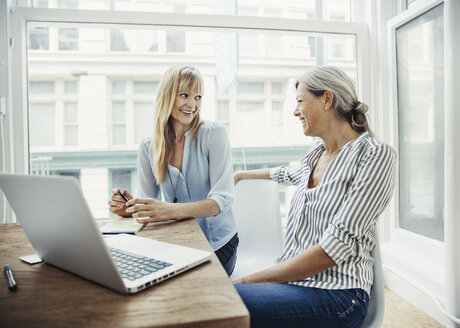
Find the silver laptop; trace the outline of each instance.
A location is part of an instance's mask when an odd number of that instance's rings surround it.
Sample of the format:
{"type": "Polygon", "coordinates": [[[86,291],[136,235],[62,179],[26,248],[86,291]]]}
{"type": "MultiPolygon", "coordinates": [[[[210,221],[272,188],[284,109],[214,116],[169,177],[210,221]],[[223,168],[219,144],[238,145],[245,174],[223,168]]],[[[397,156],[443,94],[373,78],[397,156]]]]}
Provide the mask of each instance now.
{"type": "Polygon", "coordinates": [[[87,204],[77,180],[71,177],[21,175],[0,173],[0,186],[7,198],[36,253],[47,263],[122,293],[127,294],[135,293],[196,266],[209,260],[212,254],[206,251],[175,245],[133,235],[121,234],[103,238],[87,204]]]}

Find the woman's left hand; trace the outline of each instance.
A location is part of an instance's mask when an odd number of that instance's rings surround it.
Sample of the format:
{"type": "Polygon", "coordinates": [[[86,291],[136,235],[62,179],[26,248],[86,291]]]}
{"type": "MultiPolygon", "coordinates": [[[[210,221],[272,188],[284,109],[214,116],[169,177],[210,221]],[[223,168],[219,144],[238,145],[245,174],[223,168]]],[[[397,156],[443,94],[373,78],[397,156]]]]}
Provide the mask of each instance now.
{"type": "Polygon", "coordinates": [[[179,219],[177,215],[177,211],[179,204],[174,204],[157,200],[153,198],[135,198],[127,202],[126,205],[129,206],[126,210],[127,213],[132,214],[132,218],[143,218],[141,219],[137,219],[137,222],[142,223],[163,222],[161,221],[175,220],[179,219]]]}

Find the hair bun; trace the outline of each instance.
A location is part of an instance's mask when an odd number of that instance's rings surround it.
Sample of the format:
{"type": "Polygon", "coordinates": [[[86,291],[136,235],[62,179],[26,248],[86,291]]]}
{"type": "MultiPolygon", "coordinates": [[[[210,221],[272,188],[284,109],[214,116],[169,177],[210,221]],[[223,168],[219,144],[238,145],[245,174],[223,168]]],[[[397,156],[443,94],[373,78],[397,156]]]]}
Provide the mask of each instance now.
{"type": "Polygon", "coordinates": [[[365,103],[358,101],[356,101],[353,110],[356,113],[360,114],[364,114],[368,111],[368,107],[365,103]]]}

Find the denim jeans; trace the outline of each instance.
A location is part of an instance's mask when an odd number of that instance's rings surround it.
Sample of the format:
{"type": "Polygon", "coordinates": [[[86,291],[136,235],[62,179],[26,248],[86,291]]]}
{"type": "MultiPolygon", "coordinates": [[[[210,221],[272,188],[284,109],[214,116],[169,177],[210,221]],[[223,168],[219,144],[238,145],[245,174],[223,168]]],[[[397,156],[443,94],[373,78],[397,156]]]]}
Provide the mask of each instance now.
{"type": "Polygon", "coordinates": [[[285,328],[294,327],[332,328],[337,327],[359,327],[366,316],[369,299],[367,292],[361,289],[330,290],[287,284],[236,284],[235,287],[249,311],[251,328],[260,327],[281,327],[285,328]]]}
{"type": "Polygon", "coordinates": [[[237,255],[237,249],[239,242],[238,234],[235,234],[230,241],[229,241],[222,247],[215,251],[215,253],[226,272],[229,277],[232,273],[235,266],[237,255]]]}

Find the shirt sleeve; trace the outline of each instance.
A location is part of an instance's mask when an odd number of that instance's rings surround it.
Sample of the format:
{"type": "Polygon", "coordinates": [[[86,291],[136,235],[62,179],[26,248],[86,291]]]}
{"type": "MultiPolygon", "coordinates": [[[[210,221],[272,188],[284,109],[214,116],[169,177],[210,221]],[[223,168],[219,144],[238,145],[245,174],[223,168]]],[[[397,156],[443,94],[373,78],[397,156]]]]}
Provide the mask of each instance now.
{"type": "Polygon", "coordinates": [[[280,166],[270,169],[270,179],[280,184],[289,185],[297,185],[301,182],[303,169],[302,163],[301,162],[297,164],[292,166],[280,166]]]}
{"type": "Polygon", "coordinates": [[[331,258],[338,265],[345,261],[351,257],[359,255],[362,250],[360,246],[364,238],[371,230],[375,225],[378,217],[382,212],[390,200],[393,193],[395,171],[396,153],[389,145],[381,144],[377,146],[369,148],[358,163],[357,173],[351,182],[351,184],[333,221],[327,228],[318,244],[331,258]]]}
{"type": "Polygon", "coordinates": [[[220,214],[226,212],[231,208],[233,201],[233,170],[230,145],[228,139],[225,127],[221,125],[216,125],[212,130],[208,143],[209,155],[209,167],[210,189],[207,198],[213,199],[218,205],[220,210],[220,214]]]}
{"type": "Polygon", "coordinates": [[[138,197],[145,197],[150,198],[161,199],[161,194],[159,186],[157,184],[153,171],[151,160],[149,155],[150,151],[150,147],[151,143],[145,138],[140,144],[138,152],[137,172],[138,176],[138,197]]]}

